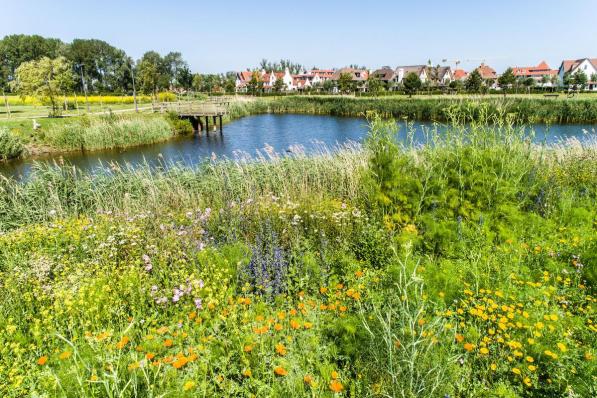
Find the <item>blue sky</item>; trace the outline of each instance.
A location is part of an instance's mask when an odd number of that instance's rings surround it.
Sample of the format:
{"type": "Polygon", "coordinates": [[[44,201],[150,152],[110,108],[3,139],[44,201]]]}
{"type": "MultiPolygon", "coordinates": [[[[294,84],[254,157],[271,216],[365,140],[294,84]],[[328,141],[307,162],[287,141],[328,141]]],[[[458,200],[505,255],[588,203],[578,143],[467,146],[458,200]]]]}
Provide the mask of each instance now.
{"type": "Polygon", "coordinates": [[[271,1],[127,0],[78,1],[64,0],[0,0],[0,36],[21,33],[57,37],[68,42],[74,38],[96,38],[105,40],[138,59],[146,49],[165,53],[171,50],[180,51],[195,72],[208,73],[243,69],[256,66],[263,57],[270,60],[289,59],[309,67],[339,67],[354,63],[373,68],[380,66],[426,63],[429,58],[435,64],[447,59],[474,60],[460,64],[466,69],[476,65],[483,59],[500,72],[508,66],[534,65],[544,59],[555,69],[563,58],[597,57],[597,0],[512,0],[490,1],[426,0],[421,2],[328,0],[271,1]]]}

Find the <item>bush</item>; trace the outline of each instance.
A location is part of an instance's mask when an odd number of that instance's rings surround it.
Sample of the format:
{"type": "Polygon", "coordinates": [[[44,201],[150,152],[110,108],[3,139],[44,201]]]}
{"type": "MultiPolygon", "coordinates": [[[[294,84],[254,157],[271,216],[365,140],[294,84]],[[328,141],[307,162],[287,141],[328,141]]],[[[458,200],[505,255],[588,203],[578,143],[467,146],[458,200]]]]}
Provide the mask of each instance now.
{"type": "Polygon", "coordinates": [[[16,158],[22,154],[24,150],[24,146],[21,140],[10,132],[7,127],[0,127],[0,160],[6,160],[16,158]]]}

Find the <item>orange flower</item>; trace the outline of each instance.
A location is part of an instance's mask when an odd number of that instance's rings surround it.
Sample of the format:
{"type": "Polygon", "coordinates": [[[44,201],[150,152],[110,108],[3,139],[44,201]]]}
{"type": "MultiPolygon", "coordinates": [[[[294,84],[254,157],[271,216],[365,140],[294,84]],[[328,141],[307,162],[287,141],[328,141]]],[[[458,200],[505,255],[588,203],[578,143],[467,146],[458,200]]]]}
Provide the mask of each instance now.
{"type": "Polygon", "coordinates": [[[145,355],[145,356],[147,360],[152,360],[155,356],[156,355],[150,352],[145,355]]]}
{"type": "Polygon", "coordinates": [[[162,335],[163,334],[164,334],[169,331],[168,327],[164,326],[156,330],[157,333],[162,335]]]}
{"type": "Polygon", "coordinates": [[[122,349],[128,344],[130,340],[128,336],[123,336],[120,341],[116,344],[116,348],[118,349],[122,349]]]}
{"type": "Polygon", "coordinates": [[[259,335],[264,334],[268,332],[269,328],[267,325],[266,325],[256,328],[253,329],[255,333],[259,335]]]}
{"type": "Polygon", "coordinates": [[[242,375],[245,377],[250,378],[252,375],[252,371],[249,369],[245,369],[244,371],[243,369],[242,375]]]}
{"type": "Polygon", "coordinates": [[[163,344],[166,347],[171,347],[173,345],[173,341],[170,339],[166,339],[163,344]]]}
{"type": "Polygon", "coordinates": [[[277,323],[274,325],[274,329],[277,331],[281,331],[283,328],[283,326],[281,324],[277,323]]]}
{"type": "Polygon", "coordinates": [[[293,319],[292,319],[290,323],[290,325],[292,328],[293,329],[299,329],[301,325],[300,324],[297,320],[293,319]]]}
{"type": "Polygon", "coordinates": [[[177,369],[179,369],[183,367],[188,363],[188,359],[184,356],[177,359],[177,360],[172,363],[173,367],[177,369]]]}
{"type": "Polygon", "coordinates": [[[339,381],[335,379],[331,381],[329,386],[330,390],[336,393],[342,392],[344,388],[340,381],[339,381]]]}
{"type": "Polygon", "coordinates": [[[321,294],[325,294],[326,293],[328,289],[325,287],[320,287],[320,289],[319,289],[321,294]]]}
{"type": "Polygon", "coordinates": [[[48,358],[47,356],[43,356],[39,358],[37,362],[38,365],[42,366],[46,364],[48,360],[48,358]]]}
{"type": "Polygon", "coordinates": [[[278,366],[274,368],[274,371],[275,375],[280,376],[286,376],[288,373],[288,371],[281,366],[278,366]]]}
{"type": "Polygon", "coordinates": [[[361,270],[355,272],[355,276],[358,278],[362,277],[364,273],[362,272],[364,271],[359,271],[361,270]]]}
{"type": "Polygon", "coordinates": [[[312,376],[308,375],[305,375],[303,379],[304,383],[310,386],[314,385],[313,384],[313,380],[312,376]]]}
{"type": "Polygon", "coordinates": [[[253,349],[253,345],[245,345],[243,349],[245,353],[246,351],[247,353],[252,351],[253,349]]]}
{"type": "Polygon", "coordinates": [[[455,338],[458,343],[460,343],[464,340],[464,336],[460,334],[456,334],[455,338]]]}
{"type": "Polygon", "coordinates": [[[339,375],[337,371],[332,371],[331,376],[331,378],[335,380],[339,378],[339,375]]]}
{"type": "Polygon", "coordinates": [[[282,343],[278,343],[275,347],[276,353],[282,356],[286,355],[287,351],[285,347],[282,343]]]}
{"type": "Polygon", "coordinates": [[[472,351],[474,349],[474,345],[470,343],[465,343],[464,345],[464,349],[468,352],[472,351]]]}

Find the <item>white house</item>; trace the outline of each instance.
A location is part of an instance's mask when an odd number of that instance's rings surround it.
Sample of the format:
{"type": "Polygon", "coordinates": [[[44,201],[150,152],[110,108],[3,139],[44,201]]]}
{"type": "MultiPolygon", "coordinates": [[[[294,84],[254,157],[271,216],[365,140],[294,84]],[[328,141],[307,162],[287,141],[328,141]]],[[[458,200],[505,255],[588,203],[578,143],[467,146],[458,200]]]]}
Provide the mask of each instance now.
{"type": "Polygon", "coordinates": [[[424,65],[416,65],[412,66],[399,66],[395,69],[395,73],[394,80],[396,83],[401,84],[404,78],[410,73],[415,73],[420,79],[422,83],[425,83],[427,79],[427,67],[424,65]]]}
{"type": "Polygon", "coordinates": [[[597,79],[593,79],[597,76],[597,58],[581,58],[583,59],[571,60],[566,60],[562,61],[561,65],[558,72],[559,79],[561,84],[563,84],[565,74],[570,72],[570,76],[580,72],[584,72],[588,79],[588,89],[597,91],[597,79]]]}

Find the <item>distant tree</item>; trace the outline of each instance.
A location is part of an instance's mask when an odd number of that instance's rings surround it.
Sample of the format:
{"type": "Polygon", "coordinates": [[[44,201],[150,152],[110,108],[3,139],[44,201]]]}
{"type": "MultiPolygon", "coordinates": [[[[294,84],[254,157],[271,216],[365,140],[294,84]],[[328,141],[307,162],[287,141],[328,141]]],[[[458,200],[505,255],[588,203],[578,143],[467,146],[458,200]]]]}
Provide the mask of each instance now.
{"type": "Polygon", "coordinates": [[[498,84],[503,91],[504,93],[504,97],[506,94],[506,90],[514,84],[516,80],[516,78],[513,72],[512,68],[508,67],[504,72],[498,79],[498,84]]]}
{"type": "Polygon", "coordinates": [[[550,81],[549,76],[547,75],[543,75],[541,79],[541,83],[543,87],[544,86],[547,85],[550,81]]]}
{"type": "Polygon", "coordinates": [[[592,73],[590,79],[593,83],[597,82],[597,73],[593,73],[593,75],[592,73]]]}
{"type": "Polygon", "coordinates": [[[283,80],[281,78],[277,78],[273,86],[274,92],[278,93],[282,92],[285,88],[285,84],[283,80]]]}
{"type": "Polygon", "coordinates": [[[552,75],[550,80],[552,85],[554,86],[558,84],[559,78],[559,76],[557,75],[552,75]]]}
{"type": "Polygon", "coordinates": [[[529,77],[525,79],[524,79],[523,83],[527,89],[529,89],[535,85],[536,83],[535,79],[531,78],[533,77],[529,77]]]}
{"type": "Polygon", "coordinates": [[[0,88],[10,90],[11,86],[9,83],[14,80],[16,70],[22,63],[39,59],[46,57],[53,59],[59,56],[63,52],[64,44],[61,40],[53,38],[47,38],[37,35],[27,35],[20,34],[5,36],[0,42],[0,88]]]}
{"type": "Polygon", "coordinates": [[[247,84],[247,90],[249,94],[255,95],[263,91],[263,86],[264,84],[259,73],[260,72],[254,71],[252,74],[251,78],[247,84]]]}
{"type": "Polygon", "coordinates": [[[198,73],[194,73],[196,74],[193,74],[192,83],[192,89],[196,91],[200,91],[201,90],[202,82],[202,75],[198,73]]]}
{"type": "Polygon", "coordinates": [[[467,91],[473,93],[478,93],[480,92],[483,85],[483,80],[479,72],[476,69],[470,73],[467,78],[464,84],[467,91]]]}
{"type": "Polygon", "coordinates": [[[22,96],[33,96],[43,101],[50,100],[52,108],[49,116],[56,116],[60,114],[60,108],[58,105],[57,97],[65,94],[72,89],[74,82],[74,78],[72,70],[72,66],[64,57],[60,57],[53,59],[46,57],[40,59],[22,63],[17,69],[15,73],[15,79],[11,82],[12,88],[22,96]]]}
{"type": "Polygon", "coordinates": [[[325,80],[322,85],[323,90],[326,92],[332,92],[336,85],[335,81],[331,80],[325,80]]]}
{"type": "Polygon", "coordinates": [[[568,71],[564,73],[563,79],[563,83],[565,86],[569,86],[573,84],[573,77],[570,72],[571,71],[568,71]]]}
{"type": "Polygon", "coordinates": [[[354,89],[354,82],[352,76],[352,74],[348,73],[341,73],[338,79],[337,85],[338,89],[341,93],[349,93],[353,91],[354,89]]]}
{"type": "Polygon", "coordinates": [[[185,65],[178,69],[176,79],[175,79],[177,86],[186,90],[190,89],[192,87],[193,81],[193,77],[194,77],[189,67],[185,65]]]}
{"type": "MultiPolygon", "coordinates": [[[[72,43],[65,46],[63,52],[65,56],[73,65],[77,74],[83,74],[84,80],[89,91],[96,92],[127,92],[132,90],[132,77],[130,69],[130,60],[124,51],[113,46],[102,40],[90,39],[74,39],[72,43]]],[[[82,81],[79,77],[76,82],[76,88],[81,91],[83,90],[82,81]]]]}
{"type": "Polygon", "coordinates": [[[377,95],[378,94],[383,90],[384,86],[383,82],[376,76],[374,74],[370,74],[368,79],[367,82],[368,91],[373,94],[377,95]]]}
{"type": "Polygon", "coordinates": [[[430,84],[430,85],[435,86],[439,85],[440,75],[440,71],[441,67],[440,65],[436,65],[435,67],[431,66],[431,60],[429,60],[428,63],[426,70],[428,76],[428,80],[430,84]]]}
{"type": "Polygon", "coordinates": [[[573,83],[576,87],[577,89],[582,90],[584,89],[588,81],[587,75],[582,71],[576,71],[578,72],[574,73],[573,79],[573,83]]]}
{"type": "Polygon", "coordinates": [[[421,88],[422,84],[421,80],[417,74],[413,72],[409,72],[403,80],[402,83],[404,90],[410,97],[418,91],[421,88]]]}
{"type": "Polygon", "coordinates": [[[143,92],[157,94],[158,91],[168,88],[170,80],[169,68],[163,58],[156,51],[147,51],[138,63],[138,79],[140,88],[143,92]]]}
{"type": "Polygon", "coordinates": [[[458,91],[462,90],[464,86],[462,81],[460,80],[454,80],[450,82],[449,85],[450,88],[458,91]]]}
{"type": "Polygon", "coordinates": [[[225,91],[225,92],[230,94],[235,93],[236,89],[236,84],[235,77],[233,76],[228,76],[225,81],[224,87],[225,91]]]}

